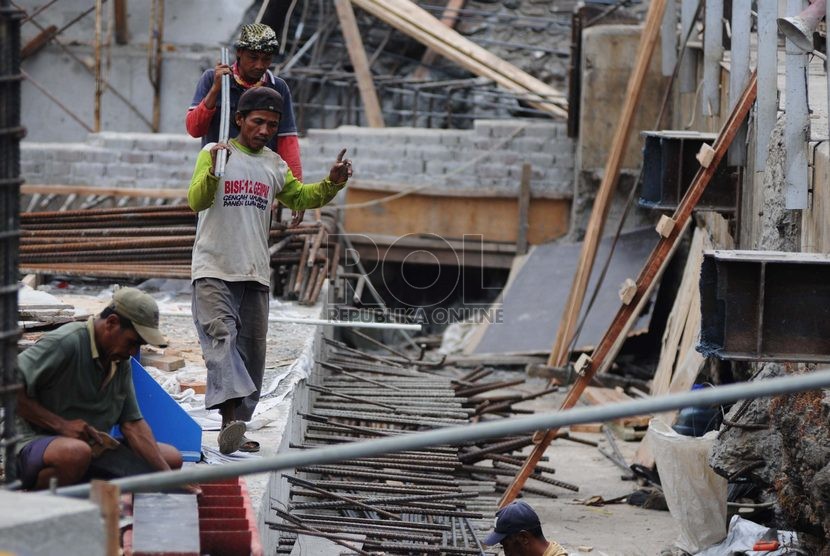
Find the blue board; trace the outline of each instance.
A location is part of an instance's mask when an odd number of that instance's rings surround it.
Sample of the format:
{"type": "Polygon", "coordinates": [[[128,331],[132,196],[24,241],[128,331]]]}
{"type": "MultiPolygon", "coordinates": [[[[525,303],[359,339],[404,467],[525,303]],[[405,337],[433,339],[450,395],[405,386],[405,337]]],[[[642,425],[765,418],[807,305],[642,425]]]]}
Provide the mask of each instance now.
{"type": "MultiPolygon", "coordinates": [[[[139,407],[144,418],[150,427],[157,441],[173,445],[181,452],[184,461],[197,462],[201,460],[201,442],[202,430],[200,425],[185,411],[178,404],[152,377],[136,359],[132,357],[132,373],[134,386],[139,407]]],[[[122,436],[118,430],[114,435],[122,436]]]]}

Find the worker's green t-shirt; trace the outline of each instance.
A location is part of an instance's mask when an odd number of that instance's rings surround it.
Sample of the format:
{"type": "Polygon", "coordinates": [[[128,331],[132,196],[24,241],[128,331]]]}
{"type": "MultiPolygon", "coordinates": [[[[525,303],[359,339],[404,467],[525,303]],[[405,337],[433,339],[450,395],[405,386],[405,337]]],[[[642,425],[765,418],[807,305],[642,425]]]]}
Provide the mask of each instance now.
{"type": "MultiPolygon", "coordinates": [[[[82,419],[98,430],[108,432],[116,424],[137,420],[142,418],[135,395],[132,379],[131,364],[129,360],[115,364],[109,369],[104,369],[98,359],[98,350],[94,341],[93,316],[88,321],[67,324],[43,336],[38,342],[18,355],[18,365],[27,395],[37,401],[48,410],[67,420],[82,419]]],[[[24,438],[17,446],[17,452],[31,441],[41,436],[54,435],[55,431],[45,430],[35,426],[18,417],[17,421],[18,431],[24,438]]]]}

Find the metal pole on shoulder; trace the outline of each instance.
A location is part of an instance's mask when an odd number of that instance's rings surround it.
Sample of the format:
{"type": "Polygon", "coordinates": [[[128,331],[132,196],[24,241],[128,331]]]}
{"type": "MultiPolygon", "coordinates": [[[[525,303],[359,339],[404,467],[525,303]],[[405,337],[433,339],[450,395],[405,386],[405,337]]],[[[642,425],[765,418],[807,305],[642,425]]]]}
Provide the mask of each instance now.
{"type": "MultiPolygon", "coordinates": [[[[230,108],[229,104],[230,88],[230,75],[223,75],[221,78],[221,89],[220,124],[218,141],[223,144],[227,144],[229,137],[229,126],[230,108]]],[[[227,151],[221,149],[217,154],[215,173],[216,177],[222,177],[224,173],[227,156],[227,151]]],[[[221,50],[221,63],[225,65],[229,65],[229,53],[227,48],[223,47],[221,50]]]]}

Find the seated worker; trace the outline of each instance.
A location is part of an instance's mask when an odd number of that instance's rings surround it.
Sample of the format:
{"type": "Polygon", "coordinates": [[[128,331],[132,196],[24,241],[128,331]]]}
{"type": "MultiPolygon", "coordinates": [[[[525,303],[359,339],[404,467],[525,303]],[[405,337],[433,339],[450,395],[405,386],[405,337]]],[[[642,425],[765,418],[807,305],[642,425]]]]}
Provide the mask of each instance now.
{"type": "Polygon", "coordinates": [[[495,530],[484,540],[484,545],[491,546],[501,543],[505,556],[567,556],[567,552],[556,542],[546,540],[543,534],[539,518],[531,506],[522,500],[516,500],[496,512],[495,530]]]}
{"type": "MultiPolygon", "coordinates": [[[[214,68],[206,70],[200,77],[190,106],[187,111],[185,121],[187,131],[192,137],[201,138],[203,147],[219,140],[221,92],[221,76],[230,75],[229,100],[230,113],[229,138],[237,137],[239,129],[233,117],[237,110],[240,96],[249,89],[262,86],[272,88],[283,97],[283,111],[278,130],[266,145],[285,161],[295,177],[302,182],[303,177],[299,143],[290,90],[286,82],[269,70],[279,46],[276,34],[272,28],[265,24],[255,23],[242,26],[239,39],[235,44],[237,61],[230,66],[219,63],[214,68]]],[[[293,211],[292,227],[300,223],[303,217],[302,211],[293,211]]]]}
{"type": "MultiPolygon", "coordinates": [[[[130,358],[137,354],[142,343],[162,347],[168,343],[159,330],[159,311],[154,298],[134,288],[123,288],[116,291],[109,306],[85,322],[70,323],[48,333],[18,356],[18,365],[24,386],[17,394],[17,428],[23,438],[17,446],[19,476],[25,489],[45,489],[53,476],[61,487],[96,478],[104,479],[181,468],[182,456],[175,447],[157,442],[139,409],[133,385],[130,358]],[[116,424],[120,425],[125,443],[119,444],[105,434],[116,424]]],[[[187,487],[191,492],[198,493],[198,487],[187,487]]]]}
{"type": "Polygon", "coordinates": [[[220,410],[223,426],[218,439],[220,452],[227,454],[236,451],[257,452],[259,444],[245,437],[245,422],[250,420],[258,402],[264,374],[271,274],[269,239],[272,206],[277,199],[295,211],[321,207],[330,201],[345,185],[351,174],[351,161],[343,159],[345,149],[341,151],[327,178],[317,183],[303,184],[279,155],[266,146],[277,132],[283,109],[283,98],[274,90],[265,86],[247,90],[240,98],[235,118],[240,134],[228,144],[208,144],[199,153],[188,193],[188,203],[192,210],[199,213],[192,259],[192,313],[207,368],[205,408],[220,410]],[[223,176],[218,178],[215,171],[216,157],[219,150],[227,150],[228,157],[223,176]]]}

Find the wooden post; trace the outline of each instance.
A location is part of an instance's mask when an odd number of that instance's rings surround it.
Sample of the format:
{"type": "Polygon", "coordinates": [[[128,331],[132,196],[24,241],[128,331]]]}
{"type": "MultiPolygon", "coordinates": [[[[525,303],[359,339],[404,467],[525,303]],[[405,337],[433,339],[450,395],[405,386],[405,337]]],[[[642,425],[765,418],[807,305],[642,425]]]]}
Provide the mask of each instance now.
{"type": "Polygon", "coordinates": [[[95,68],[94,72],[95,78],[94,105],[94,123],[93,128],[95,132],[101,132],[101,97],[103,93],[102,64],[102,32],[103,0],[96,0],[95,5],[95,33],[94,52],[95,68]]]}
{"type": "Polygon", "coordinates": [[[106,556],[118,556],[120,552],[120,530],[119,526],[120,514],[120,489],[117,485],[101,480],[93,480],[91,483],[90,500],[99,506],[101,515],[104,522],[105,538],[105,552],[106,556]]]}
{"type": "Polygon", "coordinates": [[[518,205],[519,211],[519,225],[517,241],[516,254],[521,255],[527,253],[528,247],[528,230],[529,222],[528,222],[530,198],[531,196],[530,183],[532,171],[532,167],[530,163],[524,163],[522,167],[518,205]]]}
{"type": "Polygon", "coordinates": [[[374,128],[384,128],[384,122],[379,102],[365,51],[350,0],[335,0],[335,5],[342,32],[356,77],[368,125],[374,128]]]}
{"type": "Polygon", "coordinates": [[[561,367],[567,362],[569,347],[572,340],[592,269],[624,155],[626,150],[636,110],[655,45],[659,36],[659,32],[666,0],[653,0],[650,5],[641,39],[635,66],[629,79],[625,101],[613,139],[611,150],[597,195],[595,199],[583,244],[579,262],[548,363],[549,366],[561,367]]]}
{"type": "MultiPolygon", "coordinates": [[[[459,12],[464,6],[466,0],[449,0],[442,14],[440,21],[449,28],[453,28],[458,18],[459,12]]],[[[428,67],[435,62],[438,57],[438,53],[434,50],[428,48],[423,54],[420,65],[413,74],[413,79],[423,79],[427,77],[428,67]]]]}
{"type": "MultiPolygon", "coordinates": [[[[638,290],[630,304],[621,306],[608,329],[592,354],[584,374],[575,382],[561,406],[562,410],[569,409],[576,404],[585,388],[597,373],[605,371],[612,363],[632,325],[635,321],[678,244],[691,219],[692,212],[705,190],[738,130],[743,123],[756,97],[757,81],[753,75],[739,102],[722,128],[714,145],[715,153],[713,164],[706,168],[699,168],[691,184],[672,217],[677,223],[669,237],[661,238],[649,257],[636,281],[638,290]]],[[[533,439],[538,441],[511,484],[506,490],[500,502],[501,507],[511,502],[520,492],[529,476],[558,432],[558,428],[546,431],[538,431],[533,439]]]]}
{"type": "Polygon", "coordinates": [[[114,14],[115,38],[116,44],[123,45],[128,44],[128,38],[127,5],[127,0],[114,0],[114,14]]]}

